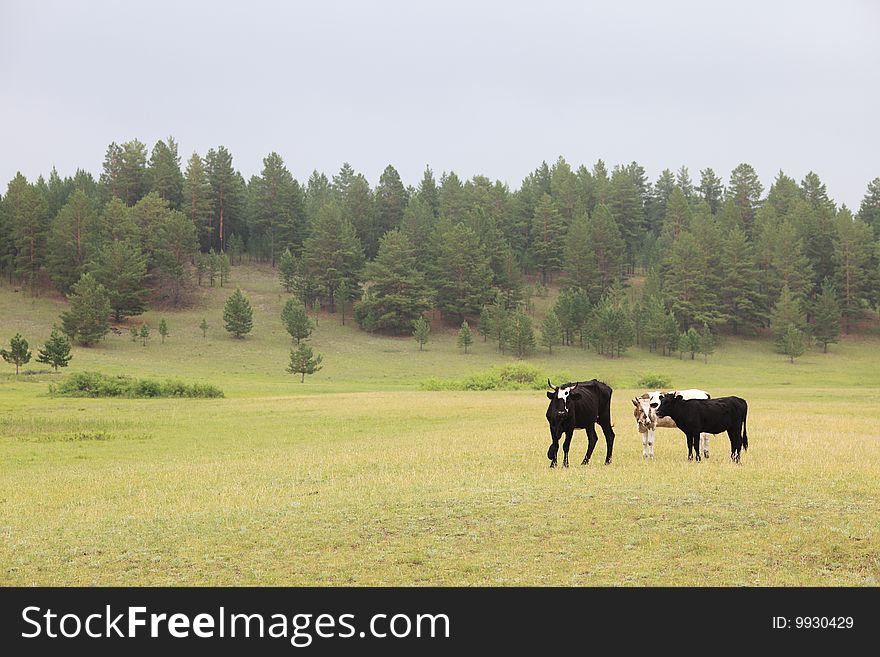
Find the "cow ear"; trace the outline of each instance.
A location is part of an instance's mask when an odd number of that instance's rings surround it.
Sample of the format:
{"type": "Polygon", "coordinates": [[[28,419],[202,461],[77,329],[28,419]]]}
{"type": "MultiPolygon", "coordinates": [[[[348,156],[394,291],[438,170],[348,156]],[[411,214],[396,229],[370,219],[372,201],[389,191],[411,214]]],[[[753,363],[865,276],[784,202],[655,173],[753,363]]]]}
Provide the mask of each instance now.
{"type": "Polygon", "coordinates": [[[547,391],[547,397],[552,400],[554,396],[554,392],[550,391],[547,391]]]}
{"type": "Polygon", "coordinates": [[[675,397],[675,399],[679,400],[683,400],[683,398],[681,394],[676,394],[675,397]]]}

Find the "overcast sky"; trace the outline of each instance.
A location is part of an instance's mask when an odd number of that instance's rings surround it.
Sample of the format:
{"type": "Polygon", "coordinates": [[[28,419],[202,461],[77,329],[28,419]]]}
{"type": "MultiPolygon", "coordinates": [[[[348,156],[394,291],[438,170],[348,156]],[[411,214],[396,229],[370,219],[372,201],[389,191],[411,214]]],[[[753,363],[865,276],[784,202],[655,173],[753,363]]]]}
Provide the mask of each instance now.
{"type": "Polygon", "coordinates": [[[695,181],[707,165],[726,180],[737,162],[750,162],[767,186],[780,168],[799,181],[811,168],[820,175],[832,197],[857,209],[869,180],[880,175],[880,2],[849,0],[830,2],[613,2],[341,1],[287,2],[81,1],[0,0],[0,190],[18,169],[31,180],[55,166],[63,176],[83,167],[99,175],[107,144],[137,138],[149,145],[172,134],[179,143],[182,160],[223,143],[246,178],[259,173],[264,155],[276,150],[302,182],[314,168],[332,174],[347,160],[374,184],[387,163],[396,166],[406,184],[416,185],[426,164],[467,177],[479,173],[506,181],[515,189],[529,171],[562,155],[575,166],[602,158],[610,165],[638,160],[653,181],[662,169],[688,166],[695,181]]]}

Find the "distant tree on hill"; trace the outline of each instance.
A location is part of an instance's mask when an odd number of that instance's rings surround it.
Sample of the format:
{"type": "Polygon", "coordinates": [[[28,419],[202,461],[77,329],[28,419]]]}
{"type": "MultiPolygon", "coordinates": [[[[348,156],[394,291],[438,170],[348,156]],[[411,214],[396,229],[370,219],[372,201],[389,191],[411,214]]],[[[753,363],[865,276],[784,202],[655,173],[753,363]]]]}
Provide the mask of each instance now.
{"type": "Polygon", "coordinates": [[[84,346],[90,346],[105,336],[109,329],[109,316],[111,312],[110,302],[106,289],[89,273],[85,273],[73,287],[69,300],[69,310],[61,314],[62,330],[70,339],[74,339],[84,346]]]}
{"type": "Polygon", "coordinates": [[[170,335],[168,327],[166,320],[163,318],[159,320],[158,331],[160,335],[162,340],[162,344],[164,344],[165,338],[170,335]]]}
{"type": "Polygon", "coordinates": [[[717,340],[715,335],[711,331],[708,325],[704,322],[700,335],[699,348],[700,352],[704,357],[704,362],[708,363],[708,357],[714,353],[717,340]]]}
{"type": "Polygon", "coordinates": [[[466,355],[468,353],[468,349],[473,343],[473,334],[466,319],[462,324],[457,337],[457,344],[460,348],[463,347],[466,355]]]}
{"type": "Polygon", "coordinates": [[[141,250],[140,245],[133,241],[111,241],[101,249],[91,267],[94,277],[106,289],[115,320],[119,323],[124,317],[141,315],[146,307],[146,298],[149,291],[146,286],[147,268],[147,259],[141,250]]]}
{"type": "Polygon", "coordinates": [[[484,337],[484,342],[488,340],[488,337],[492,335],[492,306],[488,305],[484,305],[481,311],[478,323],[478,332],[484,337]]]}
{"type": "Polygon", "coordinates": [[[790,324],[801,330],[805,330],[806,322],[800,302],[791,292],[787,284],[782,289],[780,296],[772,311],[770,319],[770,326],[773,333],[774,343],[778,351],[783,352],[785,335],[790,324]]]}
{"type": "Polygon", "coordinates": [[[351,291],[346,281],[342,281],[334,293],[334,303],[335,309],[339,311],[341,316],[341,324],[345,326],[345,315],[347,306],[351,303],[351,291]]]}
{"type": "Polygon", "coordinates": [[[20,334],[16,334],[11,340],[9,351],[5,349],[0,349],[0,356],[8,363],[14,364],[16,368],[16,375],[19,375],[19,367],[29,362],[31,358],[31,354],[28,343],[20,334]]]}
{"type": "Polygon", "coordinates": [[[814,322],[812,328],[813,337],[822,344],[824,353],[828,352],[828,344],[838,342],[840,331],[841,311],[837,299],[837,293],[833,284],[826,278],[822,285],[820,293],[813,308],[813,314],[814,322]]]}
{"type": "Polygon", "coordinates": [[[806,334],[793,324],[789,324],[783,334],[782,339],[782,346],[781,351],[790,358],[790,362],[794,364],[794,359],[802,355],[806,349],[806,334]]]}
{"type": "Polygon", "coordinates": [[[139,333],[139,337],[141,338],[144,348],[145,347],[150,336],[150,328],[148,324],[142,323],[140,327],[139,333]]]}
{"type": "Polygon", "coordinates": [[[536,347],[536,342],[532,326],[531,320],[523,311],[518,311],[512,315],[509,336],[509,344],[514,354],[519,358],[523,358],[532,354],[536,347]]]}
{"type": "Polygon", "coordinates": [[[428,341],[428,338],[430,330],[430,324],[424,316],[421,316],[413,321],[413,335],[419,345],[420,352],[428,341]]]}
{"type": "Polygon", "coordinates": [[[229,297],[225,303],[223,317],[226,330],[236,338],[242,338],[253,329],[253,312],[250,304],[248,300],[242,293],[240,289],[236,288],[235,292],[229,297]]]}
{"type": "Polygon", "coordinates": [[[203,339],[206,339],[209,326],[205,318],[203,318],[199,326],[203,333],[203,339]]]}
{"type": "Polygon", "coordinates": [[[231,265],[229,257],[225,252],[219,256],[219,268],[220,286],[222,287],[228,282],[231,271],[231,265]]]}
{"type": "Polygon", "coordinates": [[[138,326],[134,325],[131,325],[130,330],[131,341],[136,343],[139,338],[139,330],[138,326]]]}
{"type": "Polygon", "coordinates": [[[559,344],[562,339],[562,327],[558,317],[554,311],[550,310],[545,316],[541,325],[541,344],[547,347],[550,353],[552,353],[552,348],[555,344],[559,344]]]}
{"type": "Polygon", "coordinates": [[[289,249],[286,249],[281,255],[279,263],[279,275],[284,291],[289,293],[294,291],[296,286],[297,265],[294,257],[289,249]]]}
{"type": "Polygon", "coordinates": [[[690,354],[691,360],[695,360],[695,354],[700,352],[701,342],[699,333],[692,327],[682,334],[682,338],[680,341],[680,347],[682,346],[685,348],[679,350],[690,354]]]}
{"type": "Polygon", "coordinates": [[[292,298],[287,301],[282,311],[281,317],[287,331],[296,342],[300,344],[302,340],[307,339],[311,334],[313,329],[312,322],[309,318],[303,304],[297,299],[292,298]]]}
{"type": "Polygon", "coordinates": [[[50,336],[43,348],[39,350],[36,360],[41,363],[48,364],[52,366],[57,371],[59,367],[66,367],[72,358],[70,354],[71,349],[71,345],[68,339],[60,332],[54,325],[50,336]]]}
{"type": "Polygon", "coordinates": [[[322,354],[313,355],[313,351],[311,347],[305,343],[301,343],[297,349],[290,352],[290,363],[286,371],[292,374],[301,374],[301,383],[304,382],[304,378],[306,374],[312,374],[322,369],[322,354]]]}

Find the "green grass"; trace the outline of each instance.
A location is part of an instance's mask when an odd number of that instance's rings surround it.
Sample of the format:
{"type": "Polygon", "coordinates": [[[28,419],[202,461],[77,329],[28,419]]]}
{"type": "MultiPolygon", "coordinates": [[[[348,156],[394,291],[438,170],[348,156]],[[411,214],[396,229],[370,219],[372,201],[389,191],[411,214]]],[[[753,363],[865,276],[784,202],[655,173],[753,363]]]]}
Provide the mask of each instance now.
{"type": "MultiPolygon", "coordinates": [[[[614,385],[613,417],[617,436],[613,466],[603,466],[603,440],[590,466],[550,471],[545,454],[549,443],[544,392],[425,392],[418,385],[430,377],[459,379],[514,360],[497,354],[490,343],[476,342],[467,356],[455,348],[455,328],[435,329],[423,353],[413,339],[370,336],[325,314],[311,342],[324,357],[324,369],[304,382],[284,372],[291,344],[278,320],[284,298],[270,272],[236,266],[235,281],[251,299],[256,311],[254,335],[239,342],[222,331],[222,302],[231,290],[202,290],[193,309],[148,313],[145,320],[154,328],[164,316],[172,333],[165,345],[132,343],[125,330],[92,349],[75,348],[70,369],[217,385],[227,399],[74,399],[49,397],[48,386],[63,374],[0,374],[0,584],[390,585],[877,585],[880,575],[880,437],[874,416],[880,403],[880,339],[847,339],[828,354],[810,351],[792,366],[762,341],[728,339],[707,364],[635,351],[612,361],[575,348],[555,349],[526,361],[543,370],[606,379],[614,385]],[[737,394],[748,399],[750,448],[740,467],[729,463],[727,437],[714,437],[709,462],[688,463],[682,434],[660,430],[654,462],[644,462],[628,401],[644,373],[664,373],[676,387],[702,387],[716,395],[737,394]],[[212,326],[206,341],[197,327],[203,315],[212,326]]],[[[0,341],[20,331],[36,350],[65,304],[51,297],[34,299],[0,287],[0,341]]],[[[579,463],[587,442],[581,430],[574,440],[572,460],[579,463]]]]}

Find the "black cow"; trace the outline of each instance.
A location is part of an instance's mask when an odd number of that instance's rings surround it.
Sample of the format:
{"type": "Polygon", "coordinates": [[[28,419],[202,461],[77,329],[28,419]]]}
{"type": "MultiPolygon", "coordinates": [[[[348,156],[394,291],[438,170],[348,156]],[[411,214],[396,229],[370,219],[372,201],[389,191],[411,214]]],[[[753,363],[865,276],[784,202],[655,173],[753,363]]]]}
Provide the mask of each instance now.
{"type": "Polygon", "coordinates": [[[581,428],[585,429],[588,437],[588,448],[581,465],[588,464],[598,439],[595,427],[597,421],[602,428],[606,443],[606,464],[611,464],[613,445],[615,435],[611,423],[610,408],[612,388],[606,384],[595,379],[585,382],[567,383],[559,387],[554,387],[548,378],[548,386],[554,390],[546,392],[550,401],[546,414],[550,429],[552,442],[547,453],[551,468],[556,467],[559,441],[563,433],[566,437],[563,446],[564,455],[563,466],[569,467],[568,452],[574,431],[581,428]]]}
{"type": "Polygon", "coordinates": [[[727,431],[731,445],[731,457],[734,462],[739,462],[741,450],[748,450],[748,439],[746,429],[747,403],[744,399],[733,396],[710,399],[693,399],[685,400],[680,394],[666,393],[660,397],[660,404],[656,411],[659,417],[671,417],[675,423],[686,435],[688,448],[688,460],[693,458],[692,452],[696,451],[696,460],[700,462],[699,441],[701,432],[716,434],[727,431]]]}

